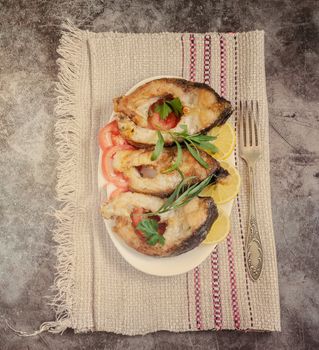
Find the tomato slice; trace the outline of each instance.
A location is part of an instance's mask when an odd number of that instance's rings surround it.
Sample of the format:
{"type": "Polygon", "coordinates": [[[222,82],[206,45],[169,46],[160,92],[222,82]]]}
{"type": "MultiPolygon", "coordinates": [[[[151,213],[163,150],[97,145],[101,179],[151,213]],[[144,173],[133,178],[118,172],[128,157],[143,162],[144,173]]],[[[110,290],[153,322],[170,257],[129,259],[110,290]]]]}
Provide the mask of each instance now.
{"type": "MultiPolygon", "coordinates": [[[[141,238],[145,239],[145,234],[141,231],[136,229],[136,228],[139,223],[143,218],[143,214],[149,212],[143,208],[134,208],[131,214],[131,216],[132,224],[135,229],[136,234],[140,236],[141,238]]],[[[149,217],[149,218],[157,221],[158,223],[158,232],[161,236],[162,235],[164,234],[167,226],[167,222],[160,222],[160,216],[156,215],[154,215],[149,217]]]]}
{"type": "Polygon", "coordinates": [[[119,134],[116,134],[112,133],[111,136],[112,143],[114,146],[117,145],[123,145],[128,143],[122,138],[123,137],[119,134]]]}
{"type": "Polygon", "coordinates": [[[142,214],[146,212],[147,211],[143,208],[134,208],[131,214],[131,216],[132,224],[135,229],[136,234],[139,236],[141,237],[139,238],[145,239],[144,233],[141,231],[136,229],[136,227],[138,224],[143,218],[142,214]]]}
{"type": "Polygon", "coordinates": [[[113,120],[113,121],[109,123],[105,126],[99,130],[98,138],[99,142],[99,145],[102,150],[104,150],[115,145],[124,144],[126,143],[124,139],[120,136],[120,132],[118,128],[117,120],[113,120]]]}
{"type": "Polygon", "coordinates": [[[149,113],[148,119],[148,123],[150,128],[157,130],[169,130],[175,127],[178,123],[180,121],[180,117],[178,116],[173,112],[169,113],[165,120],[161,119],[160,115],[157,111],[156,113],[156,108],[157,106],[162,104],[166,101],[172,100],[173,96],[172,95],[168,95],[162,98],[161,98],[151,105],[149,108],[148,115],[149,113]]]}
{"type": "Polygon", "coordinates": [[[102,150],[104,150],[112,146],[112,143],[111,134],[106,127],[100,128],[98,136],[99,146],[102,150]]]}
{"type": "Polygon", "coordinates": [[[118,126],[117,120],[113,120],[113,121],[109,123],[104,127],[106,128],[111,132],[118,135],[120,134],[118,126]]]}
{"type": "Polygon", "coordinates": [[[120,193],[127,192],[128,189],[122,188],[116,188],[111,194],[109,200],[112,200],[117,197],[120,193]]]}
{"type": "Polygon", "coordinates": [[[135,228],[142,219],[143,218],[142,215],[143,214],[146,212],[144,208],[134,208],[131,214],[132,223],[135,228]]]}
{"type": "Polygon", "coordinates": [[[167,225],[167,223],[165,222],[160,222],[160,216],[156,215],[152,216],[150,216],[150,219],[156,220],[158,223],[158,233],[161,235],[163,235],[165,232],[167,225]]]}
{"type": "Polygon", "coordinates": [[[135,148],[129,145],[117,145],[108,148],[103,151],[102,158],[102,173],[105,179],[120,188],[128,190],[128,184],[123,175],[123,174],[114,170],[113,167],[112,161],[114,156],[117,151],[124,150],[134,149],[135,148]]]}
{"type": "Polygon", "coordinates": [[[160,118],[160,114],[156,112],[154,112],[148,117],[148,121],[150,128],[157,130],[169,130],[175,127],[178,123],[179,122],[179,118],[172,112],[168,115],[166,119],[164,120],[160,118]]]}

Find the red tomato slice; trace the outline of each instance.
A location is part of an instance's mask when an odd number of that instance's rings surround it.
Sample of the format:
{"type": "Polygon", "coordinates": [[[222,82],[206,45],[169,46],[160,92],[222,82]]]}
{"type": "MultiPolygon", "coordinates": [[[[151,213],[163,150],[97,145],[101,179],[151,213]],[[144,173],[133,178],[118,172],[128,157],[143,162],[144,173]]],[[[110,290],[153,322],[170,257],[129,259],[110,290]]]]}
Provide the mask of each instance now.
{"type": "Polygon", "coordinates": [[[134,149],[132,146],[128,145],[118,145],[111,147],[104,150],[102,156],[102,173],[103,175],[106,180],[123,189],[128,189],[128,184],[124,177],[122,173],[116,172],[114,171],[112,161],[114,156],[117,151],[121,150],[125,150],[134,149]]]}
{"type": "Polygon", "coordinates": [[[117,197],[120,193],[127,192],[127,189],[122,188],[118,188],[114,190],[111,194],[109,199],[112,200],[117,197]]]}
{"type": "Polygon", "coordinates": [[[140,236],[141,239],[145,240],[145,236],[143,232],[139,230],[135,229],[135,233],[139,236],[140,236]]]}
{"type": "Polygon", "coordinates": [[[178,124],[179,120],[179,118],[172,112],[169,114],[165,120],[161,119],[159,113],[155,112],[148,117],[148,121],[150,128],[157,130],[169,130],[173,128],[178,124]]]}
{"type": "MultiPolygon", "coordinates": [[[[133,227],[135,228],[135,232],[142,238],[145,239],[145,236],[143,232],[139,230],[136,229],[136,228],[139,223],[143,218],[143,214],[147,212],[144,208],[134,208],[131,214],[131,218],[133,227]]],[[[165,232],[167,225],[167,223],[163,222],[162,224],[160,221],[160,216],[156,215],[152,216],[149,217],[149,218],[157,221],[158,223],[158,233],[162,236],[165,232]]]]}
{"type": "Polygon", "coordinates": [[[120,134],[118,126],[117,120],[113,120],[113,121],[107,124],[106,127],[106,129],[107,127],[109,131],[115,134],[120,134]]]}
{"type": "Polygon", "coordinates": [[[113,133],[111,135],[112,144],[115,146],[116,145],[123,145],[128,143],[122,138],[122,137],[119,133],[118,135],[113,133]]]}
{"type": "Polygon", "coordinates": [[[114,139],[116,135],[116,137],[120,137],[120,133],[118,127],[117,121],[113,119],[113,121],[109,123],[105,126],[99,130],[98,141],[99,139],[99,145],[102,150],[104,150],[112,146],[112,145],[121,144],[125,144],[122,142],[123,143],[117,142],[115,144],[114,139]]]}
{"type": "Polygon", "coordinates": [[[144,209],[145,208],[134,208],[131,214],[132,223],[135,228],[142,219],[142,214],[146,212],[144,209]]]}
{"type": "Polygon", "coordinates": [[[156,130],[169,130],[175,127],[178,123],[180,119],[177,115],[173,112],[170,113],[165,120],[160,118],[160,114],[155,111],[157,106],[161,104],[165,101],[168,101],[173,99],[173,95],[168,95],[163,98],[160,99],[154,103],[149,107],[149,110],[148,115],[149,113],[148,121],[149,127],[156,130]]]}
{"type": "Polygon", "coordinates": [[[161,235],[163,235],[165,232],[167,225],[167,223],[165,222],[160,222],[160,216],[156,215],[152,216],[150,216],[150,219],[156,220],[158,223],[158,233],[161,235]]]}
{"type": "Polygon", "coordinates": [[[136,227],[138,224],[143,218],[142,214],[146,212],[147,211],[143,208],[134,208],[131,214],[131,216],[132,224],[135,229],[136,234],[139,236],[141,237],[139,238],[145,239],[144,233],[141,231],[136,229],[136,227]]]}
{"type": "Polygon", "coordinates": [[[112,144],[111,133],[104,127],[99,130],[98,139],[99,143],[99,147],[103,150],[104,150],[112,146],[112,144]]]}

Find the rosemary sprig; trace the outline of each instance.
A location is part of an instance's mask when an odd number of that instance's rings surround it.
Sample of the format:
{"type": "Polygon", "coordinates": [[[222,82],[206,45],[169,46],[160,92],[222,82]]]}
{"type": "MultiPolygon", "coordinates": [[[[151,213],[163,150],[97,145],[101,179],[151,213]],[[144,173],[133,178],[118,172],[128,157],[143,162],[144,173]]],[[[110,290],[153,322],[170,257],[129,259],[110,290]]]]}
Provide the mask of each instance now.
{"type": "Polygon", "coordinates": [[[216,175],[212,174],[202,181],[198,183],[191,185],[187,184],[195,177],[188,177],[183,179],[176,188],[173,192],[166,200],[156,213],[157,214],[162,214],[169,211],[177,209],[184,206],[188,203],[194,198],[197,197],[200,192],[210,183],[212,178],[216,175]]]}
{"type": "Polygon", "coordinates": [[[149,216],[159,215],[167,212],[173,210],[183,207],[187,204],[194,198],[210,183],[212,178],[216,175],[212,174],[198,184],[188,185],[189,183],[194,177],[183,178],[171,195],[167,198],[163,204],[156,212],[148,213],[144,214],[146,218],[141,220],[137,226],[137,229],[143,232],[147,240],[147,243],[151,245],[155,245],[156,243],[165,244],[165,238],[158,234],[158,224],[155,219],[147,218],[149,216]]]}
{"type": "Polygon", "coordinates": [[[158,233],[158,223],[156,220],[152,219],[144,219],[139,222],[136,228],[144,233],[145,236],[149,245],[154,245],[157,243],[161,243],[159,244],[164,245],[165,241],[164,237],[158,233]]]}

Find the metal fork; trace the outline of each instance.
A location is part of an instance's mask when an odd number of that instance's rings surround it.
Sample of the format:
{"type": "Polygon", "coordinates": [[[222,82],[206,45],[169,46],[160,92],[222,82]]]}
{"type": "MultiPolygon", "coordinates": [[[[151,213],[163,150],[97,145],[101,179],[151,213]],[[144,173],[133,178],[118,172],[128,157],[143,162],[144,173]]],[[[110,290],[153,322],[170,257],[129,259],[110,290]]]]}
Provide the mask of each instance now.
{"type": "Polygon", "coordinates": [[[256,117],[259,120],[259,109],[257,101],[244,102],[240,101],[239,118],[240,116],[239,127],[240,134],[239,141],[239,154],[245,161],[248,167],[249,193],[249,212],[247,233],[245,241],[246,263],[247,271],[252,281],[257,281],[259,278],[262,271],[263,263],[263,250],[258,227],[256,216],[255,189],[254,186],[254,173],[255,165],[261,154],[260,134],[257,125],[256,117]]]}

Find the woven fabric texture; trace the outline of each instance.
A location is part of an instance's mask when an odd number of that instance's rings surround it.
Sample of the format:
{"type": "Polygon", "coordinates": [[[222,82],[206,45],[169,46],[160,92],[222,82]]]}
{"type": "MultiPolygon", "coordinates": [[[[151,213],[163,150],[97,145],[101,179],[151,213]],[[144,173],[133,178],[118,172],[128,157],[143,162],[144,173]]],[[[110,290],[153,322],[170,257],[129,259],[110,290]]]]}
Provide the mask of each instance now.
{"type": "MultiPolygon", "coordinates": [[[[58,170],[58,196],[63,205],[57,213],[58,221],[55,237],[58,244],[57,295],[55,300],[58,321],[64,326],[73,328],[76,332],[95,331],[108,331],[131,335],[163,330],[179,332],[191,330],[224,329],[280,331],[280,316],[275,245],[272,224],[269,175],[268,118],[264,63],[264,33],[260,31],[222,34],[218,33],[193,34],[189,33],[131,34],[111,33],[91,33],[68,26],[61,39],[59,63],[60,67],[57,110],[58,118],[56,129],[60,159],[58,170]],[[123,94],[136,83],[146,78],[161,75],[181,76],[187,79],[207,83],[237,107],[240,100],[258,100],[260,108],[260,125],[263,148],[262,155],[257,167],[256,186],[257,213],[264,251],[264,269],[260,280],[256,284],[250,281],[245,270],[244,257],[244,234],[248,212],[248,188],[246,168],[235,149],[235,160],[242,178],[242,186],[239,196],[235,199],[231,217],[232,230],[228,236],[201,265],[188,273],[173,277],[155,277],[139,272],[125,262],[116,250],[108,236],[99,212],[100,198],[97,185],[98,153],[97,138],[98,129],[107,122],[112,112],[112,98],[123,94]]],[[[231,119],[237,133],[238,115],[234,113],[231,119]]]]}

